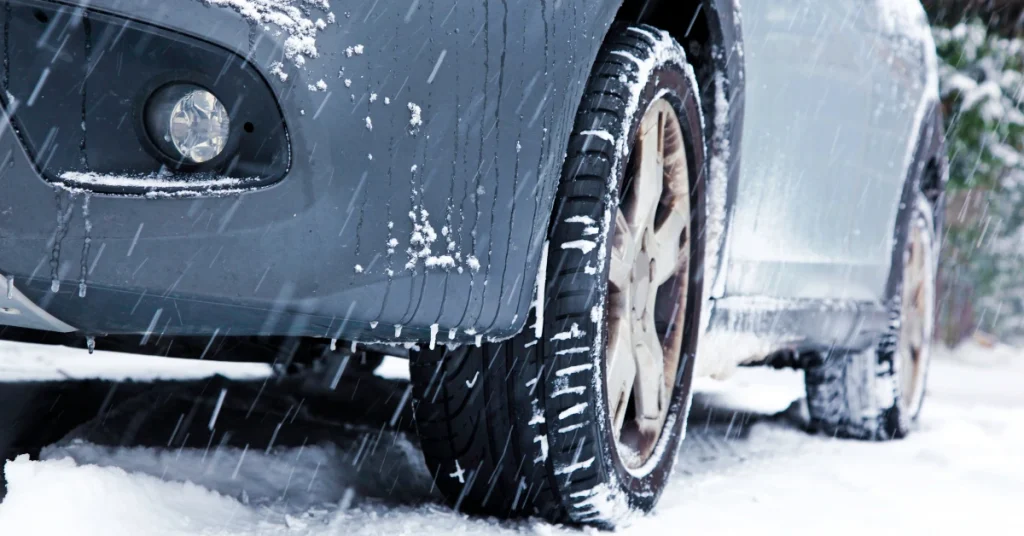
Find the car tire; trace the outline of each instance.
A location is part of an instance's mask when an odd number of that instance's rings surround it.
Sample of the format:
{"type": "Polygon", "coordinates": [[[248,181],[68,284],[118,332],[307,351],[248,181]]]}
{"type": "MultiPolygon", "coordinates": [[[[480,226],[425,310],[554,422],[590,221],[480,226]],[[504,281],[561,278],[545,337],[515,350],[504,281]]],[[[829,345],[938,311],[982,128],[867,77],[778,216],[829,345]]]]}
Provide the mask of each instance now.
{"type": "Polygon", "coordinates": [[[805,374],[811,428],[833,436],[872,440],[888,440],[906,436],[919,415],[924,396],[934,328],[935,285],[938,237],[932,204],[921,194],[917,194],[912,205],[909,223],[897,245],[903,253],[899,269],[900,281],[891,304],[889,328],[877,346],[860,352],[834,351],[825,356],[823,361],[808,368],[805,374]]]}
{"type": "Polygon", "coordinates": [[[437,488],[456,510],[503,517],[538,516],[552,522],[613,527],[633,512],[650,512],[665,487],[683,434],[690,401],[703,286],[706,160],[703,122],[695,76],[680,45],[666,33],[650,26],[617,26],[611,31],[592,71],[571,136],[535,290],[536,298],[524,331],[510,340],[413,353],[411,366],[415,419],[425,457],[437,488]],[[605,378],[618,378],[615,388],[605,378]]]}

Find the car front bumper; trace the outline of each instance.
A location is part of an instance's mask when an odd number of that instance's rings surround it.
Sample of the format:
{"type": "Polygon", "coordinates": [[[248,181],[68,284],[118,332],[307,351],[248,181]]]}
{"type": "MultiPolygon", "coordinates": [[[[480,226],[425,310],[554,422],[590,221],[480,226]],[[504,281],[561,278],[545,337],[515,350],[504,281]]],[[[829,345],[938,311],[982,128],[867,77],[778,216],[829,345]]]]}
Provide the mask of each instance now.
{"type": "MultiPolygon", "coordinates": [[[[113,192],[56,184],[40,170],[40,159],[4,115],[0,147],[0,272],[12,278],[14,289],[58,325],[93,334],[148,333],[324,336],[372,341],[425,340],[438,330],[443,340],[470,342],[481,336],[503,337],[516,333],[526,321],[555,186],[582,86],[617,2],[602,2],[584,21],[573,24],[574,11],[532,8],[527,0],[510,0],[506,12],[492,6],[395,6],[390,3],[332,2],[333,13],[306,2],[298,13],[314,22],[315,50],[295,53],[296,34],[272,23],[197,0],[96,0],[53,4],[71,13],[100,14],[186,36],[214,45],[247,62],[272,91],[287,129],[289,167],[286,176],[243,191],[137,192],[113,192]],[[552,43],[570,44],[556,53],[552,43]]],[[[31,95],[12,95],[23,107],[31,95]]],[[[3,316],[0,324],[21,325],[3,316]]],[[[47,46],[58,48],[60,33],[47,46]]]]}

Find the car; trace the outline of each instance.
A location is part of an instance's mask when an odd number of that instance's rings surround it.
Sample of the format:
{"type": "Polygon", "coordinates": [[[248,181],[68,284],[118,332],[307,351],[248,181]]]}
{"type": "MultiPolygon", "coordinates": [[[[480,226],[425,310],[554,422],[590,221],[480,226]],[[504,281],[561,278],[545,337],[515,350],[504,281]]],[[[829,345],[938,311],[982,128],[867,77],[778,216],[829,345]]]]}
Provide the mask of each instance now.
{"type": "Polygon", "coordinates": [[[505,517],[537,516],[554,522],[614,527],[633,512],[652,511],[666,485],[685,429],[695,378],[726,377],[741,364],[804,368],[811,427],[831,435],[879,440],[907,435],[920,411],[929,357],[946,168],[934,44],[918,0],[641,0],[456,2],[359,2],[348,0],[7,0],[2,13],[4,127],[0,130],[0,318],[0,337],[223,360],[243,340],[282,370],[323,356],[408,356],[416,429],[436,487],[457,510],[505,517]]]}

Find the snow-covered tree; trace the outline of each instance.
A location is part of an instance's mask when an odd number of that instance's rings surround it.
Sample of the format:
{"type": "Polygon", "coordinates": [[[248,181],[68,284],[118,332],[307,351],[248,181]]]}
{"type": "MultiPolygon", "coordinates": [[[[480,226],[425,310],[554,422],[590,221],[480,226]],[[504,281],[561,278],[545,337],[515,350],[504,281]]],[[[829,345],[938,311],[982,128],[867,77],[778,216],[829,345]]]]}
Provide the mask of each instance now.
{"type": "Polygon", "coordinates": [[[965,334],[961,321],[964,316],[973,317],[967,329],[979,327],[1005,337],[1024,336],[1024,151],[1024,41],[993,35],[980,21],[974,20],[947,29],[938,27],[934,32],[940,60],[940,88],[947,120],[947,140],[950,162],[949,200],[942,277],[946,294],[941,321],[948,341],[954,342],[965,334]]]}

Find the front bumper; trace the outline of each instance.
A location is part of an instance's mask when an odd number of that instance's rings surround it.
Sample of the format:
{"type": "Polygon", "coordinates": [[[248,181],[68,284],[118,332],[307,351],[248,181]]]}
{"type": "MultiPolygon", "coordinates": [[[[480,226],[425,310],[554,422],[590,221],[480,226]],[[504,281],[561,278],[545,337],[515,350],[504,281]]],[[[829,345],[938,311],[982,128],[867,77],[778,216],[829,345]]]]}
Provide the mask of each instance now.
{"type": "Polygon", "coordinates": [[[315,25],[316,52],[295,53],[294,33],[197,0],[94,0],[69,3],[72,9],[104,13],[201,39],[245,59],[273,91],[287,129],[291,156],[288,174],[273,184],[234,193],[190,192],[190,198],[109,194],[58,187],[47,180],[4,115],[0,149],[0,273],[12,276],[18,291],[58,321],[86,333],[259,334],[316,336],[387,341],[426,340],[435,324],[445,340],[471,342],[479,335],[502,337],[516,333],[525,322],[555,186],[582,86],[617,3],[605,1],[582,21],[574,21],[575,12],[538,9],[526,0],[509,0],[507,11],[481,6],[393,6],[388,3],[332,2],[333,13],[301,3],[315,25]],[[570,43],[560,52],[547,43],[570,43]],[[413,121],[415,107],[423,123],[413,121]]]}
{"type": "Polygon", "coordinates": [[[13,277],[9,278],[0,274],[0,325],[39,330],[68,333],[76,330],[40,308],[16,288],[13,283],[13,277]]]}

